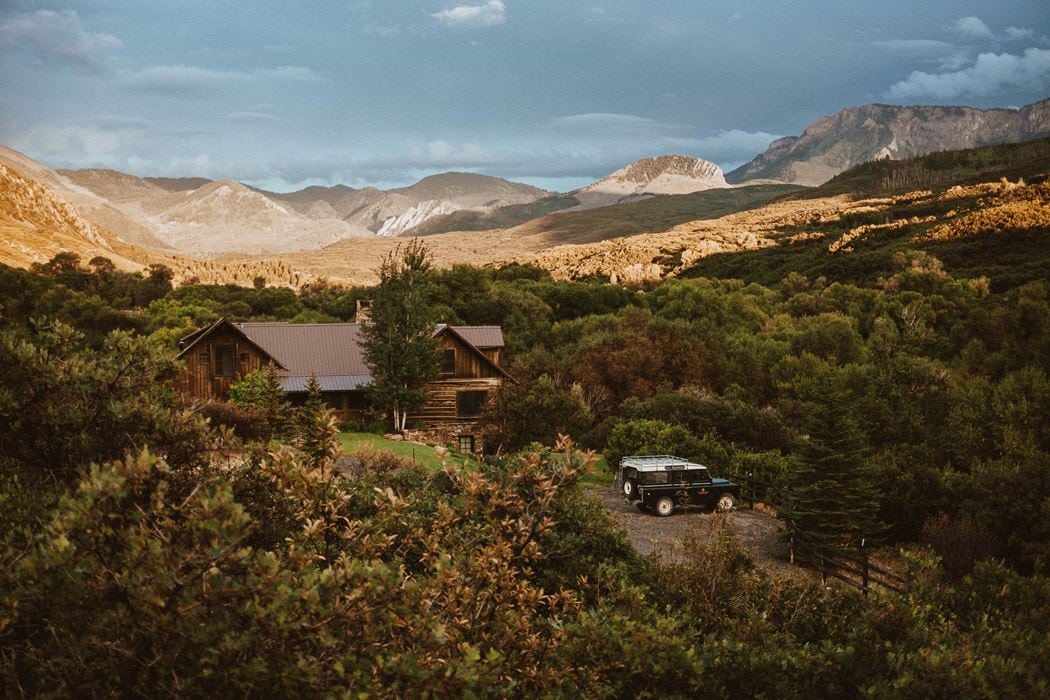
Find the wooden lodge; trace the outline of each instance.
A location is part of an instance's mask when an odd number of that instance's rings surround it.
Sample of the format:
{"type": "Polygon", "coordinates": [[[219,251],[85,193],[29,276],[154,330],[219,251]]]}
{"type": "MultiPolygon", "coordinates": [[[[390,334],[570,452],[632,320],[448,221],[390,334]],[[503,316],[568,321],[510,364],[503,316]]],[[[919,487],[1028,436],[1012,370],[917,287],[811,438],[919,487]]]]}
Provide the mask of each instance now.
{"type": "MultiPolygon", "coordinates": [[[[234,323],[222,319],[179,340],[179,359],[184,362],[178,377],[178,391],[189,401],[227,400],[231,384],[272,362],[292,403],[304,401],[309,377],[316,376],[326,401],[339,420],[363,419],[370,407],[364,391],[372,380],[360,343],[360,323],[308,324],[270,323],[234,323]]],[[[504,342],[500,326],[454,326],[439,324],[434,331],[441,354],[441,376],[429,385],[427,402],[408,420],[420,423],[463,451],[482,450],[483,440],[477,422],[494,389],[510,376],[499,366],[504,342]]]]}

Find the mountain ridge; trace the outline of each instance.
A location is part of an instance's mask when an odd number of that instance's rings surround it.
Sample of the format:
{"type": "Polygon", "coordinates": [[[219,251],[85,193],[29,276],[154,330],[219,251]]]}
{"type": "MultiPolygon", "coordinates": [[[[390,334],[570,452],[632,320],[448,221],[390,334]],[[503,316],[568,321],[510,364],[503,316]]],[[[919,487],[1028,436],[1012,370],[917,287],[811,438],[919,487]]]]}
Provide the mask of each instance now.
{"type": "Polygon", "coordinates": [[[902,106],[875,103],[846,108],[810,123],[800,136],[787,136],[772,142],[765,152],[726,175],[726,180],[733,184],[756,180],[769,180],[816,186],[860,163],[885,157],[896,159],[914,157],[941,150],[957,150],[1001,143],[1021,142],[1050,135],[1050,98],[1017,109],[995,108],[987,109],[959,106],[902,106]]]}

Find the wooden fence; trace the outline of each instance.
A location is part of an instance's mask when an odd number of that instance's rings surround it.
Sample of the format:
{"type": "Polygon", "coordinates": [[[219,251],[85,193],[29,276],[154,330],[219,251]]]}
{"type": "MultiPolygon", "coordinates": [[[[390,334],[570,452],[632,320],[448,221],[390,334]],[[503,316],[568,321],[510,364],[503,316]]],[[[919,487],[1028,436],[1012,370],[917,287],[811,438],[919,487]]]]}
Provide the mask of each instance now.
{"type": "Polygon", "coordinates": [[[828,578],[834,578],[867,594],[876,586],[900,593],[905,591],[909,585],[908,579],[871,562],[863,539],[856,553],[819,543],[802,533],[790,518],[779,517],[779,513],[787,503],[786,495],[777,485],[748,477],[732,477],[741,487],[741,496],[753,510],[756,505],[764,506],[785,523],[789,541],[791,562],[810,565],[819,570],[823,584],[827,583],[828,578]]]}

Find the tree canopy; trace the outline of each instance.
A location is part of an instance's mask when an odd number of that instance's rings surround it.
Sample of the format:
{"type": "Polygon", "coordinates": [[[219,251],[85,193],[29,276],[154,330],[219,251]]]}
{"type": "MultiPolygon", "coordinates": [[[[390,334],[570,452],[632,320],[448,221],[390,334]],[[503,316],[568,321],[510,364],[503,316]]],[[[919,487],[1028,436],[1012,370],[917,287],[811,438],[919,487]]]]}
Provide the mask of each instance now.
{"type": "Polygon", "coordinates": [[[390,411],[395,431],[404,431],[409,413],[420,406],[426,400],[426,383],[439,375],[439,362],[435,332],[435,314],[430,301],[428,284],[431,272],[431,256],[424,242],[413,238],[408,244],[400,245],[386,256],[378,269],[379,283],[374,289],[367,323],[362,324],[365,359],[372,371],[372,382],[369,390],[375,402],[390,411]]]}

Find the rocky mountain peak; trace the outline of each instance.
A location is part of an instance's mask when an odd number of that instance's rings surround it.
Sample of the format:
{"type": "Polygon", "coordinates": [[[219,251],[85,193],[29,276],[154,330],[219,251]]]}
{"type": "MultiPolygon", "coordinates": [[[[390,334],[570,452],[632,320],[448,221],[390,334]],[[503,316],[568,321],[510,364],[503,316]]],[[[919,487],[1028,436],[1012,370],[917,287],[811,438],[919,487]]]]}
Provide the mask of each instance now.
{"type": "Polygon", "coordinates": [[[678,154],[646,158],[632,163],[582,190],[586,192],[617,194],[623,196],[646,194],[683,194],[727,186],[721,169],[715,164],[705,160],[678,154]]]}
{"type": "Polygon", "coordinates": [[[770,144],[766,152],[727,175],[728,182],[738,183],[750,180],[772,180],[808,185],[819,185],[841,172],[866,161],[888,157],[894,159],[913,157],[941,150],[956,150],[994,144],[1025,141],[1050,135],[1050,99],[1018,109],[982,109],[954,106],[906,106],[871,104],[848,108],[810,123],[801,135],[779,139],[770,144]]]}

